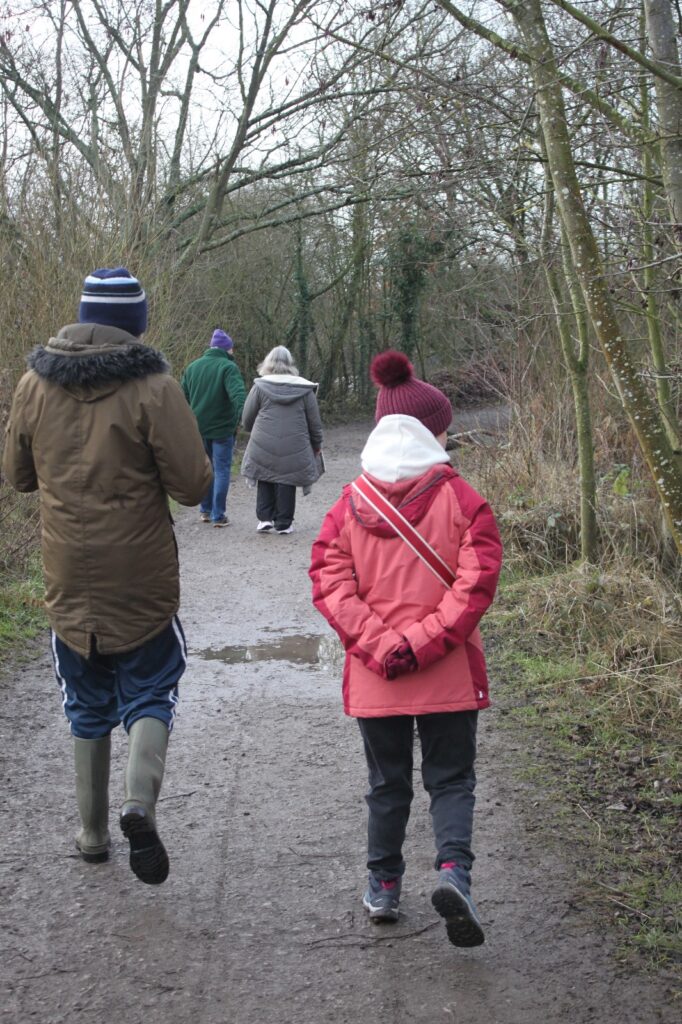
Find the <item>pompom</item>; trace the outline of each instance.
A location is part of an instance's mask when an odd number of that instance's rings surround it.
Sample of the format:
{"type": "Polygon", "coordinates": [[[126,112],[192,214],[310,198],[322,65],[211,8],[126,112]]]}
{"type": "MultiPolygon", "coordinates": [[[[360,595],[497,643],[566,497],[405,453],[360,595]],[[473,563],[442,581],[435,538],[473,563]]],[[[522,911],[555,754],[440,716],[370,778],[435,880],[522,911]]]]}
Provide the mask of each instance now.
{"type": "Polygon", "coordinates": [[[405,354],[395,350],[387,350],[374,358],[370,366],[370,375],[372,380],[376,385],[391,388],[406,382],[413,376],[413,367],[405,354]]]}

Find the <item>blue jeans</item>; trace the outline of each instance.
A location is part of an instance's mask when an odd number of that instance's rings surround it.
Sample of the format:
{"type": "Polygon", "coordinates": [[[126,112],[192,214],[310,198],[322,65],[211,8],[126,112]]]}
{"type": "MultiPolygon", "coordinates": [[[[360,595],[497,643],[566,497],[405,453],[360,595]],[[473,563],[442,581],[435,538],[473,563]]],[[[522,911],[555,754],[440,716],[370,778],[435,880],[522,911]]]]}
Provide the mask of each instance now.
{"type": "Polygon", "coordinates": [[[234,441],[234,436],[228,438],[219,440],[203,438],[204,448],[212,464],[214,476],[212,483],[200,506],[201,513],[209,514],[213,523],[225,517],[227,495],[230,483],[234,441]]]}
{"type": "Polygon", "coordinates": [[[134,650],[119,654],[103,655],[94,650],[88,659],[72,650],[52,631],[52,653],[56,678],[62,691],[63,708],[74,736],[83,739],[105,738],[121,722],[127,732],[136,720],[146,717],[158,718],[172,730],[178,701],[178,683],[185,670],[187,657],[185,639],[179,620],[176,615],[162,632],[134,650]]]}

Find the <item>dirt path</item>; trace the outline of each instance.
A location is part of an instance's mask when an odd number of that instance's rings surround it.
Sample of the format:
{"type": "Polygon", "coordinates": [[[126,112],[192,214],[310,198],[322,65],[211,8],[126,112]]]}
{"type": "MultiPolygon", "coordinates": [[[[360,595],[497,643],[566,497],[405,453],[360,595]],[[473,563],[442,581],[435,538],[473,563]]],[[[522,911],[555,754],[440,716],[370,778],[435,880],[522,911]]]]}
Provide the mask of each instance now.
{"type": "MultiPolygon", "coordinates": [[[[0,1021],[97,1024],[124,1019],[127,1024],[402,1024],[462,1021],[484,1024],[646,1024],[679,1019],[660,981],[620,974],[589,912],[577,902],[569,858],[552,851],[525,811],[537,795],[510,779],[516,741],[497,727],[495,710],[482,715],[476,840],[475,893],[488,939],[477,951],[459,951],[450,946],[430,903],[433,851],[425,794],[418,787],[409,833],[402,922],[391,928],[369,926],[359,900],[364,879],[365,777],[357,726],[342,715],[333,644],[319,640],[330,635],[308,600],[307,557],[322,513],[354,473],[366,429],[359,426],[332,429],[326,446],[328,473],[310,498],[300,499],[294,536],[256,536],[253,493],[237,480],[230,497],[231,529],[218,531],[200,524],[195,510],[179,513],[178,534],[183,570],[183,621],[192,651],[158,817],[171,857],[171,878],[158,890],[138,883],[127,868],[125,845],[115,832],[113,855],[108,865],[86,866],[72,851],[76,827],[70,744],[48,658],[42,654],[0,681],[1,834],[0,871],[2,989],[0,1021]]],[[[112,792],[114,812],[120,796],[124,746],[116,737],[112,792]]]]}

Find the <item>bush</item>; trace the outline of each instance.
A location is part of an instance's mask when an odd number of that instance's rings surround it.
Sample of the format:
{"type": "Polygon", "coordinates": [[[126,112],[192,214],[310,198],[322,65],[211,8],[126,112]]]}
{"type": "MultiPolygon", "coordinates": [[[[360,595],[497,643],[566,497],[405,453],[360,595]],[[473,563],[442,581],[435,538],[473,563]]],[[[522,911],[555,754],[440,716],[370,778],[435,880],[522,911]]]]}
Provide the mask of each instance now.
{"type": "Polygon", "coordinates": [[[445,369],[437,371],[429,375],[429,382],[440,389],[449,397],[455,408],[462,408],[482,404],[499,402],[507,396],[508,392],[507,370],[503,363],[492,355],[488,354],[482,358],[472,358],[456,370],[445,369]]]}

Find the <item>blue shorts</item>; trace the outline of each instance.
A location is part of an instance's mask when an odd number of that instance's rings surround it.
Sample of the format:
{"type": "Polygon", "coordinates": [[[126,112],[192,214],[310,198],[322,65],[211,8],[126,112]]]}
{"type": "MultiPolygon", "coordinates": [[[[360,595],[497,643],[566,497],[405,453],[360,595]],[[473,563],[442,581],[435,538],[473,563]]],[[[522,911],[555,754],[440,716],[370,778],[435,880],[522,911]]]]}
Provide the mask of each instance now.
{"type": "Polygon", "coordinates": [[[52,631],[51,638],[55,673],[62,692],[64,710],[74,736],[83,739],[97,739],[108,735],[121,722],[127,732],[140,717],[160,718],[172,731],[178,700],[178,683],[186,668],[187,652],[184,634],[177,615],[161,633],[134,650],[125,653],[104,655],[95,651],[88,659],[71,649],[52,631]]]}

